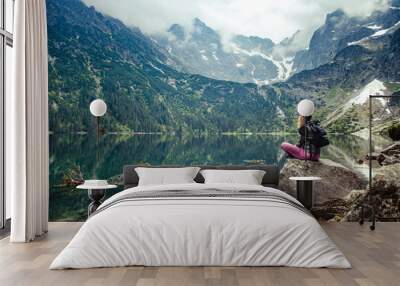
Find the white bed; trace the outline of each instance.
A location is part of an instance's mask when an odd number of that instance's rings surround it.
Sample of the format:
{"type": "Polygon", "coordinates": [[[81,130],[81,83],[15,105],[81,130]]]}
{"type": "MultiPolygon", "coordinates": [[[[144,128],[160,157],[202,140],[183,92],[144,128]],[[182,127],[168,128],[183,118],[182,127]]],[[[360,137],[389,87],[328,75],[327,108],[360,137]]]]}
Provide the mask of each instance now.
{"type": "Polygon", "coordinates": [[[117,194],[105,201],[100,207],[98,212],[87,220],[73,239],[51,264],[50,269],[108,267],[135,265],[156,266],[277,266],[351,268],[350,264],[313,217],[295,206],[278,200],[249,197],[212,197],[201,197],[181,196],[122,200],[122,198],[148,191],[162,192],[175,190],[206,193],[210,190],[237,192],[241,190],[262,191],[268,193],[272,198],[276,195],[296,204],[299,204],[294,198],[276,189],[260,186],[232,184],[201,184],[194,183],[153,186],[147,186],[131,188],[117,194]]]}

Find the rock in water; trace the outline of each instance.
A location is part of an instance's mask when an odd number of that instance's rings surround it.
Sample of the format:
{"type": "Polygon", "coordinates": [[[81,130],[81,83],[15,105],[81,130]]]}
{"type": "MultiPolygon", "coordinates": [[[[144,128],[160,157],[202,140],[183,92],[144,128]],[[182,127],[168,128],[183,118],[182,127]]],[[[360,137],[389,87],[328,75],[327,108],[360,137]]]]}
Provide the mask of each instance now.
{"type": "Polygon", "coordinates": [[[344,199],[353,189],[364,189],[367,182],[354,172],[339,164],[322,158],[319,162],[303,161],[293,159],[288,161],[281,171],[280,178],[280,189],[296,197],[296,182],[289,180],[290,177],[295,176],[317,176],[322,178],[322,180],[314,183],[314,188],[315,198],[314,203],[318,205],[332,199],[344,199]]]}

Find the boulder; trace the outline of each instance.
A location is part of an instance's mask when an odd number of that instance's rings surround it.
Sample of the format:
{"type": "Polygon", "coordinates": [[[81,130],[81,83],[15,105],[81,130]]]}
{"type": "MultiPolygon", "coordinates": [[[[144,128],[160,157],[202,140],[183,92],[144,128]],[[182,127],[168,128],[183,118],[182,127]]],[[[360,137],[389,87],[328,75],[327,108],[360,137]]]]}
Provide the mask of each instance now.
{"type": "MultiPolygon", "coordinates": [[[[344,204],[346,205],[346,211],[337,216],[336,219],[338,221],[359,221],[360,217],[360,212],[362,203],[366,201],[368,198],[368,191],[369,190],[366,189],[362,190],[354,190],[349,193],[348,196],[346,196],[344,200],[344,204]]],[[[367,213],[370,210],[366,210],[367,213]]]]}
{"type": "Polygon", "coordinates": [[[382,195],[398,191],[400,187],[400,163],[396,164],[388,165],[375,170],[372,185],[373,194],[378,194],[382,195]]]}
{"type": "Polygon", "coordinates": [[[400,163],[384,166],[376,170],[373,180],[371,191],[371,194],[376,198],[377,212],[378,217],[400,217],[400,163]]]}
{"type": "MultiPolygon", "coordinates": [[[[371,159],[374,167],[376,167],[395,164],[400,163],[400,142],[397,142],[387,147],[378,153],[372,153],[370,157],[368,153],[365,157],[365,161],[367,162],[371,156],[371,159]],[[378,164],[374,163],[377,162],[378,164]]],[[[359,163],[363,163],[362,159],[359,163]]]]}
{"type": "MultiPolygon", "coordinates": [[[[378,219],[383,217],[388,218],[396,218],[400,217],[400,163],[396,164],[384,166],[376,170],[372,183],[371,191],[367,190],[363,191],[357,196],[350,196],[345,199],[347,205],[349,205],[349,209],[342,219],[346,221],[354,221],[359,220],[361,208],[361,203],[367,203],[369,198],[367,194],[372,194],[373,201],[375,201],[377,214],[378,219]]],[[[367,218],[370,214],[370,209],[366,209],[365,215],[367,218]]]]}
{"type": "Polygon", "coordinates": [[[400,154],[400,142],[397,142],[387,147],[381,151],[381,153],[389,156],[393,155],[400,154]]]}
{"type": "Polygon", "coordinates": [[[341,221],[350,208],[346,200],[338,198],[339,199],[335,199],[329,200],[323,203],[312,208],[312,213],[317,219],[330,220],[341,221]]]}
{"type": "MultiPolygon", "coordinates": [[[[295,160],[290,160],[283,168],[281,174],[281,189],[295,196],[295,182],[290,181],[288,177],[295,176],[319,176],[323,180],[315,183],[314,189],[316,194],[315,201],[316,205],[313,207],[312,212],[317,218],[328,220],[343,221],[358,221],[360,217],[361,205],[369,202],[370,198],[375,202],[378,220],[385,218],[399,219],[400,215],[400,143],[397,142],[372,155],[374,175],[371,189],[367,186],[366,181],[350,170],[338,164],[328,160],[322,160],[319,162],[307,162],[295,160]]],[[[365,217],[368,218],[371,214],[371,208],[365,208],[365,217]]]]}
{"type": "Polygon", "coordinates": [[[290,180],[289,177],[302,176],[317,176],[323,179],[314,183],[314,202],[316,205],[320,205],[329,200],[336,199],[342,199],[354,189],[362,189],[366,187],[366,181],[360,176],[342,165],[326,159],[321,159],[319,162],[305,161],[290,159],[283,168],[280,175],[280,189],[296,197],[296,182],[290,180]]]}
{"type": "Polygon", "coordinates": [[[122,174],[118,174],[120,175],[116,175],[108,179],[108,181],[111,185],[112,184],[119,186],[123,186],[124,185],[123,176],[122,174]]]}
{"type": "Polygon", "coordinates": [[[396,141],[400,140],[400,123],[394,124],[388,128],[388,134],[391,139],[396,141]]]}

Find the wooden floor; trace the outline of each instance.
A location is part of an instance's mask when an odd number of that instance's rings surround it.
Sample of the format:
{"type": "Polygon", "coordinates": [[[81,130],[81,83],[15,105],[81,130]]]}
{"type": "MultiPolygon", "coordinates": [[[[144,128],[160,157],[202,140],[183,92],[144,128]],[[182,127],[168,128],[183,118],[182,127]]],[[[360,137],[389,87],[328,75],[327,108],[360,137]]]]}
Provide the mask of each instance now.
{"type": "Polygon", "coordinates": [[[356,223],[324,223],[323,227],[344,253],[352,264],[353,268],[348,270],[332,269],[311,269],[280,267],[134,267],[79,270],[48,270],[48,266],[81,226],[81,223],[51,223],[49,233],[41,239],[29,244],[10,244],[7,238],[0,241],[0,286],[35,285],[69,286],[82,285],[138,285],[142,286],[165,285],[169,286],[190,285],[225,285],[229,286],[240,285],[250,286],[273,285],[347,285],[380,285],[385,286],[400,285],[400,223],[378,223],[376,232],[370,232],[367,225],[360,226],[356,223]]]}

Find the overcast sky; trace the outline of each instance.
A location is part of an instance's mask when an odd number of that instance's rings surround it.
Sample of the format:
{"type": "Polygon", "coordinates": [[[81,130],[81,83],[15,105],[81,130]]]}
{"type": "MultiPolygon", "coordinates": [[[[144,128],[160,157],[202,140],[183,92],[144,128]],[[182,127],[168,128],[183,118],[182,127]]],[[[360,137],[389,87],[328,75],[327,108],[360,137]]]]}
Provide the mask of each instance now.
{"type": "Polygon", "coordinates": [[[270,38],[274,41],[278,42],[299,30],[305,31],[304,41],[308,42],[314,30],[320,26],[324,21],[326,14],[340,8],[352,16],[366,17],[376,9],[386,9],[388,5],[387,0],[117,0],[83,0],[86,4],[95,6],[97,10],[121,20],[126,24],[139,27],[145,33],[152,34],[165,32],[173,23],[179,23],[189,27],[193,18],[198,17],[208,25],[221,33],[222,37],[227,38],[234,34],[253,35],[270,38]]]}

